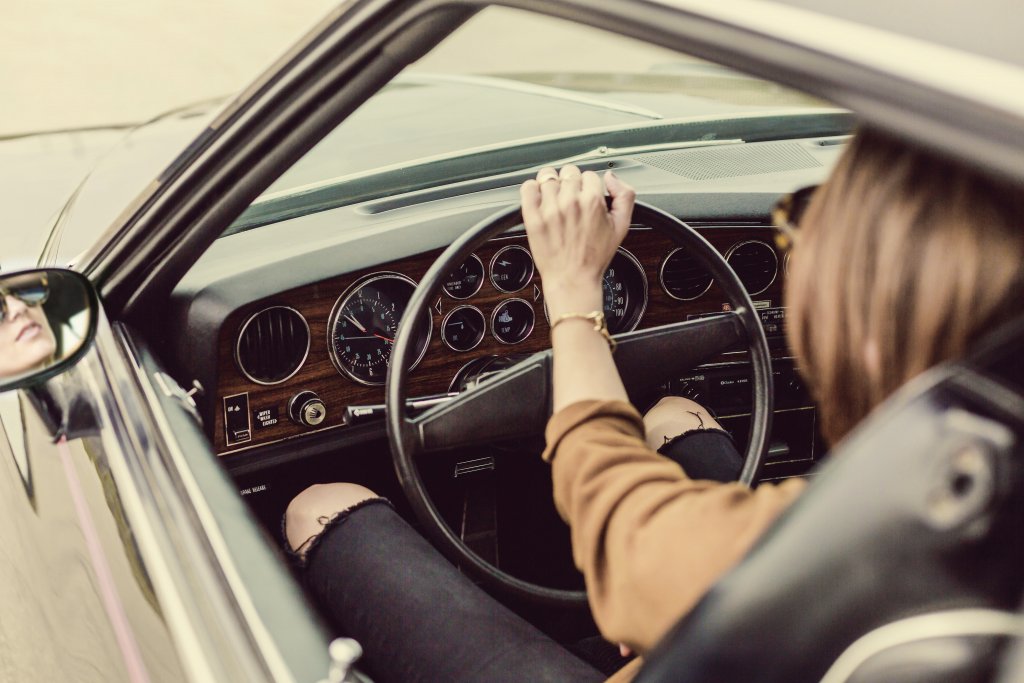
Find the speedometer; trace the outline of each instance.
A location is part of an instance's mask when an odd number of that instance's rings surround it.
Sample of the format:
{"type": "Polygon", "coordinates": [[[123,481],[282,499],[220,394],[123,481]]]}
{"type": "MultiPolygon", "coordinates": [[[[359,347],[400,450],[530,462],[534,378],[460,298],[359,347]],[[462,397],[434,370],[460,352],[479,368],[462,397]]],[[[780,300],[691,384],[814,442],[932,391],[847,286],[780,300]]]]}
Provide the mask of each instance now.
{"type": "MultiPolygon", "coordinates": [[[[411,279],[396,273],[380,273],[366,277],[358,282],[335,303],[329,322],[329,345],[331,360],[340,372],[356,382],[369,385],[383,385],[399,325],[416,285],[411,279]]],[[[425,354],[430,338],[432,323],[429,313],[424,313],[425,320],[416,341],[417,352],[412,367],[416,366],[425,354]]]]}
{"type": "MultiPolygon", "coordinates": [[[[634,330],[638,325],[646,309],[648,301],[648,287],[646,277],[640,263],[628,250],[619,247],[602,279],[602,307],[609,332],[615,334],[634,330]]],[[[544,314],[551,322],[549,312],[545,303],[544,314]]]]}
{"type": "Polygon", "coordinates": [[[603,307],[609,332],[614,334],[635,329],[646,309],[648,297],[647,281],[639,261],[627,250],[619,247],[602,279],[603,307]]]}

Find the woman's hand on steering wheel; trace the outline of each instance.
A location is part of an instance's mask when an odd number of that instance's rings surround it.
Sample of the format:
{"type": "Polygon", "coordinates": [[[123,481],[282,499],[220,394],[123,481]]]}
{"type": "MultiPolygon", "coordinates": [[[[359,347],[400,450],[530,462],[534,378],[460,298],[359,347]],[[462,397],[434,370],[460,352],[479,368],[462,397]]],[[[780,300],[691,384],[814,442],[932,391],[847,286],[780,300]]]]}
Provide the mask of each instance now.
{"type": "Polygon", "coordinates": [[[634,189],[608,171],[604,180],[591,170],[583,173],[575,165],[566,165],[559,172],[550,167],[540,170],[536,179],[525,182],[521,187],[522,213],[531,251],[541,278],[549,315],[553,321],[562,313],[600,311],[602,307],[602,278],[616,251],[628,232],[636,196],[634,189]],[[605,199],[605,186],[611,198],[610,209],[605,199]]]}

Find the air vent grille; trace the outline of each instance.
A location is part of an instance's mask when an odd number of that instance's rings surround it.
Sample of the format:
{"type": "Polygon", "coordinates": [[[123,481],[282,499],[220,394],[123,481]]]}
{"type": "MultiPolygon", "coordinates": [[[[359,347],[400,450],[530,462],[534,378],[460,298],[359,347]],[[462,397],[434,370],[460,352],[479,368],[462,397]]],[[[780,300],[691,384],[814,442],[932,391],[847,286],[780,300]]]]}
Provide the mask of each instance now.
{"type": "Polygon", "coordinates": [[[712,283],[712,278],[700,262],[684,249],[680,248],[672,251],[665,259],[661,266],[660,277],[662,286],[671,297],[680,300],[692,300],[698,298],[708,290],[712,283]]]}
{"type": "Polygon", "coordinates": [[[251,317],[242,328],[236,345],[236,361],[240,370],[251,380],[260,384],[274,384],[282,382],[294,375],[302,365],[308,353],[310,338],[309,328],[303,316],[291,307],[275,306],[261,311],[251,317]]]}
{"type": "Polygon", "coordinates": [[[736,245],[730,249],[726,256],[726,260],[736,273],[750,295],[760,294],[769,287],[776,278],[778,267],[778,260],[773,248],[764,242],[756,241],[748,241],[736,245]]]}
{"type": "Polygon", "coordinates": [[[636,159],[646,164],[692,180],[706,180],[756,175],[820,167],[821,163],[799,144],[787,142],[718,146],[683,150],[637,156],[636,159]]]}

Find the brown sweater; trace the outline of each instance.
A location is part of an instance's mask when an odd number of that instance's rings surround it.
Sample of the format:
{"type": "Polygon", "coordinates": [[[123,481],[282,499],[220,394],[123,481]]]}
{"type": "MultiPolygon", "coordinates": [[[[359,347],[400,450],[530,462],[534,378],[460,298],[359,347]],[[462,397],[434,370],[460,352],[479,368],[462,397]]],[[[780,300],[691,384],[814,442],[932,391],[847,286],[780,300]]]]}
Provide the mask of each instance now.
{"type": "MultiPolygon", "coordinates": [[[[552,463],[555,507],[570,527],[575,565],[584,573],[591,608],[602,635],[611,642],[625,644],[641,656],[650,651],[667,632],[727,570],[737,563],[761,534],[804,488],[802,480],[788,480],[779,485],[763,485],[752,491],[741,485],[691,480],[677,464],[651,450],[645,443],[642,417],[630,404],[619,401],[580,401],[557,412],[547,424],[545,459],[552,463]]],[[[632,680],[641,665],[638,657],[609,680],[618,683],[632,680]]]]}

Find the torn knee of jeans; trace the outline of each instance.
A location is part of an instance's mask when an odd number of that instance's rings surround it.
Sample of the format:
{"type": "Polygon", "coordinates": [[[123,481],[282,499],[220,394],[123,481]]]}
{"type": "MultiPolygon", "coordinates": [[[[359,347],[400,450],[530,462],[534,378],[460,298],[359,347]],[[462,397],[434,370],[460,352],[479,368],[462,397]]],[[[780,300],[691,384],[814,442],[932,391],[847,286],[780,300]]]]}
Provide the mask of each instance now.
{"type": "Polygon", "coordinates": [[[388,499],[381,497],[371,497],[363,500],[345,509],[330,515],[321,515],[316,520],[321,526],[320,530],[305,540],[293,549],[289,543],[286,531],[287,515],[283,515],[281,521],[281,533],[287,555],[300,567],[305,567],[308,563],[312,552],[319,544],[321,540],[327,532],[345,522],[356,511],[373,504],[383,504],[394,507],[388,499]]]}
{"type": "Polygon", "coordinates": [[[699,434],[716,434],[725,436],[729,441],[733,441],[732,435],[723,429],[717,428],[697,428],[684,431],[671,437],[667,435],[664,436],[662,445],[657,450],[657,452],[663,454],[668,448],[684,438],[699,434]]]}

